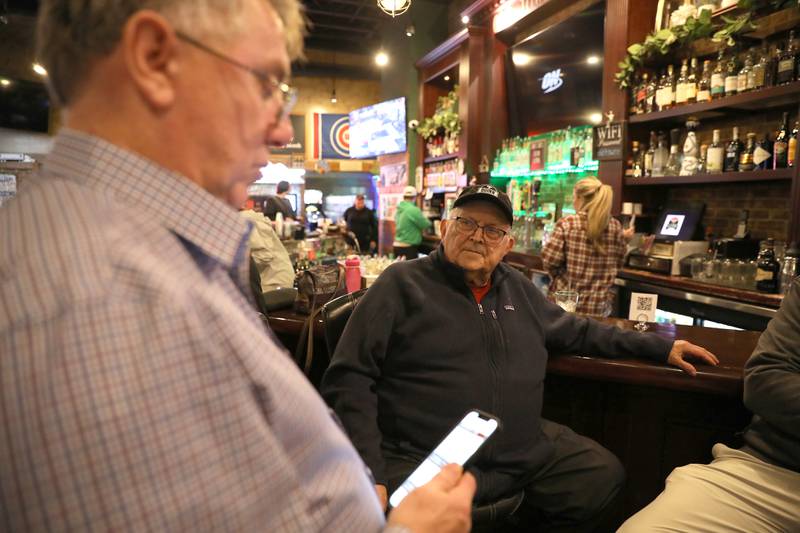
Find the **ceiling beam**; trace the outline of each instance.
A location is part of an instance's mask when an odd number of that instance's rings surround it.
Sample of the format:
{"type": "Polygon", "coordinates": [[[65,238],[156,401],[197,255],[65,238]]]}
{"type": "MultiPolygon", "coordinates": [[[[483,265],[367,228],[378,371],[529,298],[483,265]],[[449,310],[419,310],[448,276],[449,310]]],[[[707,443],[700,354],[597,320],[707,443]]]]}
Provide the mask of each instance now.
{"type": "Polygon", "coordinates": [[[373,22],[378,23],[382,21],[381,17],[377,16],[369,16],[353,14],[341,11],[332,11],[316,9],[307,9],[306,13],[312,17],[317,16],[326,16],[338,18],[344,18],[350,20],[359,20],[367,22],[373,22]]]}

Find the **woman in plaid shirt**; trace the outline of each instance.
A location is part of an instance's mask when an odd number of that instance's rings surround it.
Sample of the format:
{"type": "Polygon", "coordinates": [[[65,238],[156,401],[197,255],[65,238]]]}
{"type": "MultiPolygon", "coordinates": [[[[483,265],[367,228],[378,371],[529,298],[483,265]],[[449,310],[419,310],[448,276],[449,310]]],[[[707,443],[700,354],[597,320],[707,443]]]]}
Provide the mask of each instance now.
{"type": "Polygon", "coordinates": [[[576,311],[584,314],[606,316],[610,313],[613,295],[611,289],[618,270],[623,264],[627,242],[633,235],[633,227],[623,231],[622,223],[611,217],[610,211],[613,197],[611,186],[602,184],[596,177],[588,177],[577,181],[573,191],[573,202],[577,214],[562,218],[556,224],[553,232],[542,253],[543,262],[552,279],[550,294],[563,289],[578,291],[579,299],[576,311]]]}

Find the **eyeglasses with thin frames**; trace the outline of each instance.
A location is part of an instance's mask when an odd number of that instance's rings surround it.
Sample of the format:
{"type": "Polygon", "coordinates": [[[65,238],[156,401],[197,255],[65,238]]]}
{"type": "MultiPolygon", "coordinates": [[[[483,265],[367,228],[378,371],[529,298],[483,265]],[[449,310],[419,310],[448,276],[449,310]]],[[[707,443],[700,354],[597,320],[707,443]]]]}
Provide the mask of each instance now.
{"type": "Polygon", "coordinates": [[[459,216],[455,217],[456,229],[460,232],[466,235],[473,235],[478,229],[482,229],[485,240],[490,244],[498,244],[508,233],[508,231],[489,225],[481,225],[471,219],[459,216]]]}
{"type": "Polygon", "coordinates": [[[280,120],[286,120],[297,102],[297,90],[284,82],[280,81],[270,74],[248,66],[208,46],[180,31],[175,30],[176,36],[184,42],[220,59],[225,62],[250,73],[257,79],[262,88],[262,98],[266,101],[278,94],[280,97],[281,107],[280,120]]]}

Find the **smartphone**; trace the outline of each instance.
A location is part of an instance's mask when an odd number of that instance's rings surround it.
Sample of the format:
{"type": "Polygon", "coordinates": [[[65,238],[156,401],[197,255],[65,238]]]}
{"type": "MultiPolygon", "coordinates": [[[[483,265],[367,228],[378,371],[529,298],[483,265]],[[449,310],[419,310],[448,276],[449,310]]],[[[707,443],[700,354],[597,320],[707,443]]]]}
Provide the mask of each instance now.
{"type": "Polygon", "coordinates": [[[412,491],[430,481],[445,465],[453,463],[463,466],[481,447],[498,428],[501,424],[496,417],[478,410],[470,410],[461,420],[391,496],[388,503],[393,507],[397,507],[404,498],[412,491]]]}

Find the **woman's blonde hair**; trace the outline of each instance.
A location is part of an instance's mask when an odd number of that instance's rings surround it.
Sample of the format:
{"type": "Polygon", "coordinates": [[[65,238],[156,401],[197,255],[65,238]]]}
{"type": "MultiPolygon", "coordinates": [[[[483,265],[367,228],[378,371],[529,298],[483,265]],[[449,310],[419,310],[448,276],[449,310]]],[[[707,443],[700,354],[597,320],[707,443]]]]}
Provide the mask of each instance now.
{"type": "Polygon", "coordinates": [[[605,254],[605,250],[601,243],[601,238],[609,224],[613,194],[612,188],[608,185],[604,184],[595,177],[588,177],[578,181],[575,185],[574,190],[575,195],[581,202],[580,212],[586,212],[588,225],[587,231],[589,240],[598,253],[605,254]]]}

